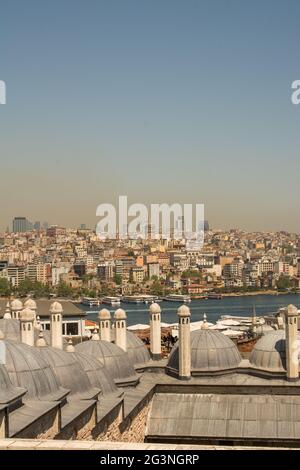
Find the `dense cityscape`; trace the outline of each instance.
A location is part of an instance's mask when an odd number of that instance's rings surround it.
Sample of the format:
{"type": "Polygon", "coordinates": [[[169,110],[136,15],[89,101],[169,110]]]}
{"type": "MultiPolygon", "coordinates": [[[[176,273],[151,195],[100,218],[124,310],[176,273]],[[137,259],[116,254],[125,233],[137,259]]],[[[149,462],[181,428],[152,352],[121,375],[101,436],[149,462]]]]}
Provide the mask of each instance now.
{"type": "Polygon", "coordinates": [[[149,294],[159,296],[165,296],[169,294],[184,294],[196,299],[214,293],[222,295],[262,292],[297,292],[300,287],[300,235],[286,232],[272,233],[266,232],[250,233],[237,229],[227,231],[210,229],[206,221],[205,241],[202,249],[188,249],[184,240],[162,239],[151,239],[151,233],[147,240],[99,240],[94,230],[87,228],[83,224],[77,229],[69,229],[55,225],[51,226],[37,222],[33,225],[25,218],[14,218],[12,230],[1,234],[0,241],[0,294],[6,296],[15,292],[21,295],[29,294],[39,297],[56,294],[62,297],[76,298],[82,296],[93,298],[110,295],[128,295],[149,294]]]}

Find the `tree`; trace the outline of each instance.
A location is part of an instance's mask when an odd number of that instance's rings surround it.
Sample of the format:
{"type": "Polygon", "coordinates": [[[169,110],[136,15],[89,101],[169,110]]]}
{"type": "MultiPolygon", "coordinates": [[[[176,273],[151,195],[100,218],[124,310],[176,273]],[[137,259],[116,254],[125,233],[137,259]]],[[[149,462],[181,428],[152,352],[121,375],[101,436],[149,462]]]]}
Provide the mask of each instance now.
{"type": "Polygon", "coordinates": [[[66,282],[60,281],[57,287],[57,293],[59,297],[69,297],[71,296],[73,292],[72,288],[65,283],[66,282]]]}
{"type": "Polygon", "coordinates": [[[9,282],[6,278],[0,278],[0,296],[9,296],[11,292],[11,288],[9,282]]]}
{"type": "Polygon", "coordinates": [[[277,289],[282,291],[290,289],[292,287],[293,287],[292,281],[288,276],[282,275],[281,275],[278,280],[276,284],[277,288],[277,289]]]}
{"type": "Polygon", "coordinates": [[[164,294],[164,290],[163,287],[159,281],[160,280],[155,280],[152,285],[151,288],[151,293],[152,295],[161,296],[164,294]]]}
{"type": "Polygon", "coordinates": [[[114,279],[114,281],[117,285],[121,285],[122,283],[122,276],[118,274],[115,274],[114,279]]]}

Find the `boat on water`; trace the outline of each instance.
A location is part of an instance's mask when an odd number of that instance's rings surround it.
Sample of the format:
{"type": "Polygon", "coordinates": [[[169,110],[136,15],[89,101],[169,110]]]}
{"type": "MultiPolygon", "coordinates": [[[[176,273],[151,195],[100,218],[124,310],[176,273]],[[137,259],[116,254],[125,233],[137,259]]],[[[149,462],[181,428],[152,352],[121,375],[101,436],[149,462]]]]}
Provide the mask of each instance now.
{"type": "Polygon", "coordinates": [[[143,301],[145,304],[154,303],[154,302],[156,303],[161,301],[158,296],[152,295],[146,295],[144,294],[142,295],[143,301]]]}
{"type": "Polygon", "coordinates": [[[121,301],[119,297],[107,296],[103,298],[102,299],[102,303],[105,304],[113,306],[120,306],[121,301]]]}
{"type": "Polygon", "coordinates": [[[128,303],[139,304],[144,302],[143,297],[142,295],[133,295],[129,296],[122,296],[121,298],[121,302],[126,303],[128,303]]]}
{"type": "Polygon", "coordinates": [[[100,306],[101,302],[101,300],[97,298],[87,297],[83,297],[81,301],[81,304],[87,306],[91,307],[96,306],[100,306]]]}
{"type": "Polygon", "coordinates": [[[163,299],[166,301],[173,302],[190,303],[191,302],[191,298],[189,295],[181,294],[172,294],[167,296],[163,299]]]}
{"type": "Polygon", "coordinates": [[[207,298],[210,299],[218,300],[222,300],[223,297],[222,294],[217,293],[213,292],[211,292],[207,294],[207,298]]]}

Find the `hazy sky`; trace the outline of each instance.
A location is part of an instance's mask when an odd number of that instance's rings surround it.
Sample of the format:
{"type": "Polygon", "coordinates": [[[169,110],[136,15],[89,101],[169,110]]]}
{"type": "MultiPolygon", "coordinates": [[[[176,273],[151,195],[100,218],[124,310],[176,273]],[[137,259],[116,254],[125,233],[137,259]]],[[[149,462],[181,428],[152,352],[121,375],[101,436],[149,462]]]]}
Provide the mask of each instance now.
{"type": "Polygon", "coordinates": [[[115,202],[119,194],[129,195],[129,202],[157,202],[204,203],[207,217],[213,227],[239,227],[251,230],[272,230],[283,229],[300,232],[299,201],[300,106],[291,105],[291,82],[300,78],[300,2],[296,0],[105,0],[25,0],[2,1],[0,5],[0,80],[5,80],[7,87],[7,105],[0,105],[0,153],[1,167],[0,190],[0,228],[10,225],[13,215],[26,215],[29,219],[74,226],[84,223],[93,226],[96,222],[96,206],[102,202],[115,202]]]}

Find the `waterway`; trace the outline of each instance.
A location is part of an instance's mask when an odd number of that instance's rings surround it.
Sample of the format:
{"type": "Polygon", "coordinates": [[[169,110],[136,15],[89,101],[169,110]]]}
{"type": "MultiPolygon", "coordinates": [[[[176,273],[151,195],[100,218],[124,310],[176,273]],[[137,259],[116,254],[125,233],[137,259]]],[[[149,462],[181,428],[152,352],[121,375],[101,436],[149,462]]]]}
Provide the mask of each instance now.
{"type": "MultiPolygon", "coordinates": [[[[265,295],[232,297],[225,297],[220,300],[215,300],[211,299],[205,300],[194,300],[188,304],[192,317],[191,321],[198,321],[203,319],[203,314],[206,313],[208,322],[214,323],[223,315],[251,316],[255,306],[257,316],[262,315],[271,314],[275,312],[280,308],[292,303],[300,308],[300,294],[288,294],[286,295],[265,295]]],[[[121,303],[121,307],[127,312],[127,325],[142,324],[149,324],[149,305],[143,304],[131,304],[121,303]]],[[[161,318],[162,322],[171,323],[177,322],[177,309],[181,304],[172,302],[162,301],[160,304],[162,311],[161,318]]],[[[87,312],[87,318],[93,320],[97,320],[97,314],[100,308],[108,308],[112,313],[117,309],[106,305],[97,309],[94,307],[90,308],[82,305],[77,305],[83,310],[87,312]]]]}

